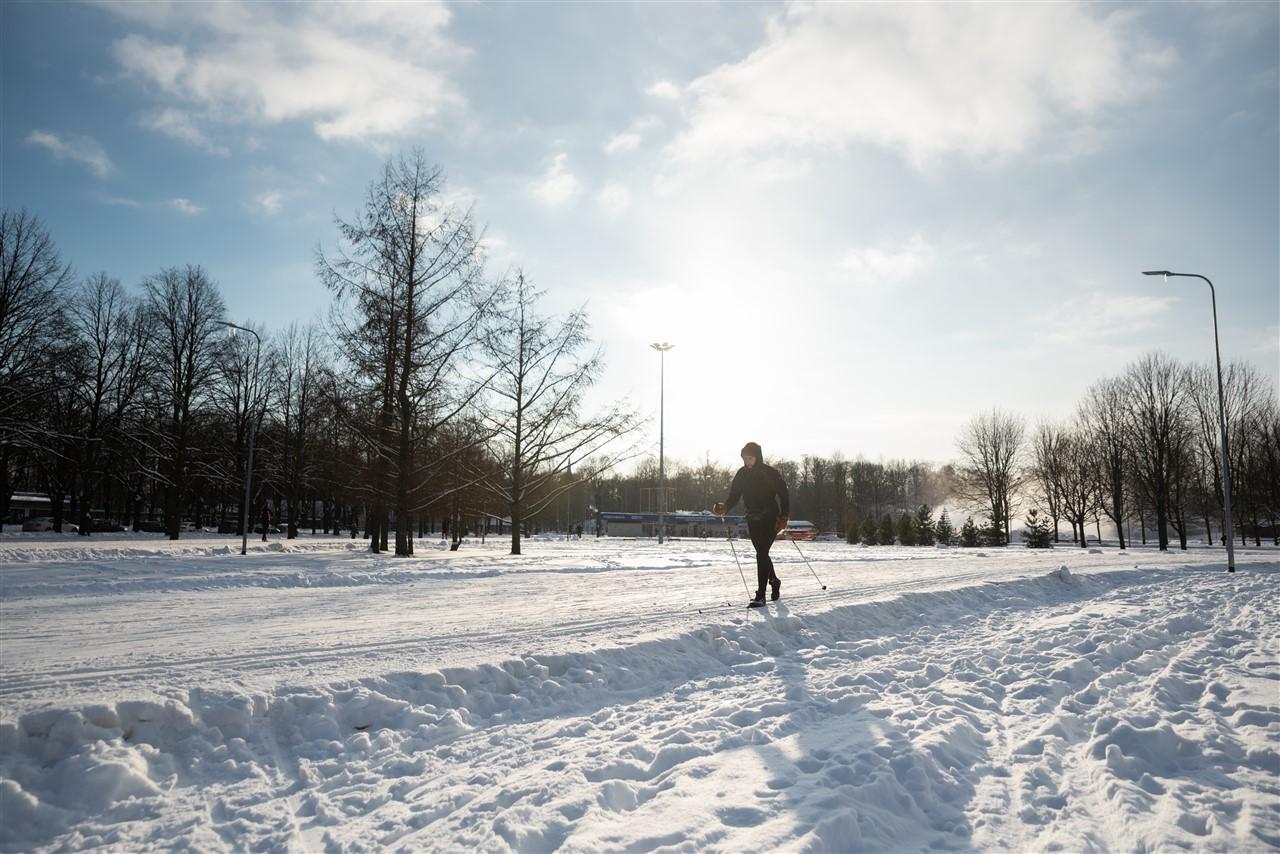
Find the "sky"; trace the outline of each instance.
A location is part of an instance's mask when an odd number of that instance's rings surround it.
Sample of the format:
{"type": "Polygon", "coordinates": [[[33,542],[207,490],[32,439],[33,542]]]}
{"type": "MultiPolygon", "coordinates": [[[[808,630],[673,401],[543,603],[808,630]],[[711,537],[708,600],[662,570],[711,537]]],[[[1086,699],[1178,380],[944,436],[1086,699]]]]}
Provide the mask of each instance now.
{"type": "Polygon", "coordinates": [[[666,341],[663,433],[667,459],[734,465],[743,442],[759,441],[767,458],[810,454],[951,460],[963,422],[994,405],[1036,419],[1068,417],[1086,388],[1150,349],[1202,363],[1214,358],[1209,295],[1202,281],[1141,276],[1149,268],[1204,273],[1216,283],[1223,360],[1247,359],[1277,383],[1280,354],[1280,4],[400,3],[7,3],[0,4],[0,202],[37,213],[79,275],[105,271],[132,286],[169,265],[201,264],[220,285],[231,317],[278,327],[323,316],[331,298],[314,274],[315,250],[336,245],[335,217],[350,218],[386,158],[418,147],[448,174],[447,193],[483,223],[491,275],[524,274],[547,292],[544,310],[563,314],[585,303],[608,358],[593,403],[624,399],[650,420],[642,443],[658,447],[660,363],[650,343],[666,341]]]}

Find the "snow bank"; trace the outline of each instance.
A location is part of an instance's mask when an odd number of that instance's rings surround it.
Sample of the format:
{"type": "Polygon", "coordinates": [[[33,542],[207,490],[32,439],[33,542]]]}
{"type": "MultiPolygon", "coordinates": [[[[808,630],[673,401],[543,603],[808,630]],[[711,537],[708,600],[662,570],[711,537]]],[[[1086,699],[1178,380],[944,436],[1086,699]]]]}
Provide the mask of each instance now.
{"type": "MultiPolygon", "coordinates": [[[[197,556],[240,555],[240,540],[225,536],[189,535],[175,541],[151,537],[140,539],[143,535],[95,535],[86,539],[69,535],[52,540],[43,535],[30,535],[41,539],[28,541],[6,536],[0,543],[0,562],[81,561],[108,561],[147,558],[187,558],[197,556]]],[[[368,552],[368,543],[363,540],[345,540],[337,537],[320,539],[272,540],[265,543],[251,539],[247,546],[249,554],[302,554],[339,551],[368,552]]],[[[430,550],[441,548],[437,541],[417,541],[416,548],[430,550]]]]}
{"type": "Polygon", "coordinates": [[[1229,578],[1217,572],[1129,570],[1078,576],[1064,566],[1031,578],[898,595],[805,614],[781,604],[655,640],[580,652],[527,654],[473,666],[401,671],[342,682],[285,685],[250,695],[192,689],[182,698],[36,711],[0,727],[0,847],[6,850],[96,846],[237,849],[651,850],[666,847],[730,851],[784,848],[809,851],[1188,847],[1243,850],[1280,845],[1280,718],[1276,586],[1280,567],[1272,563],[1229,578]]]}

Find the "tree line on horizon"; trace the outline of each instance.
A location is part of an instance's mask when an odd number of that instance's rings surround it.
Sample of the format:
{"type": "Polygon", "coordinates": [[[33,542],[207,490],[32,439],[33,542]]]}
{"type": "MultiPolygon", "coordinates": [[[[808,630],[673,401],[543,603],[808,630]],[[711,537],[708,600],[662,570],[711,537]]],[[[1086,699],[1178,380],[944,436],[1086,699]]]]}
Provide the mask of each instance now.
{"type": "Polygon", "coordinates": [[[1260,544],[1265,535],[1280,546],[1280,412],[1274,387],[1253,364],[1239,359],[1226,365],[1222,377],[1234,530],[1225,531],[1225,490],[1216,369],[1210,365],[1185,363],[1160,352],[1149,352],[1129,363],[1119,375],[1098,380],[1087,389],[1070,417],[1062,421],[1042,420],[1030,432],[1022,416],[996,409],[975,416],[960,432],[955,496],[986,520],[982,536],[986,544],[1003,545],[1011,538],[1011,521],[1020,504],[1029,508],[1025,524],[1035,543],[1060,542],[1060,525],[1070,526],[1073,542],[1084,548],[1090,526],[1100,541],[1103,522],[1115,528],[1120,549],[1130,544],[1135,526],[1145,545],[1149,531],[1160,549],[1167,550],[1175,536],[1181,550],[1197,532],[1209,543],[1225,543],[1225,535],[1260,544]]]}
{"type": "MultiPolygon", "coordinates": [[[[1196,534],[1211,543],[1224,543],[1225,509],[1216,369],[1209,365],[1185,363],[1154,351],[1136,358],[1117,376],[1104,378],[1090,385],[1067,420],[1041,420],[1030,431],[1023,416],[996,408],[976,415],[960,429],[954,462],[847,460],[839,454],[773,462],[791,486],[792,517],[810,520],[821,530],[842,533],[849,544],[1003,546],[1011,541],[1017,514],[1023,508],[1023,542],[1036,548],[1061,542],[1068,528],[1071,542],[1083,548],[1091,537],[1100,542],[1104,523],[1115,530],[1118,547],[1126,548],[1133,536],[1167,551],[1174,539],[1183,550],[1196,534]],[[962,523],[953,525],[946,504],[969,513],[962,523]]],[[[1265,536],[1280,546],[1280,413],[1275,388],[1253,364],[1239,359],[1224,366],[1223,383],[1233,504],[1234,538],[1259,544],[1265,536]]],[[[726,494],[733,472],[707,463],[696,468],[676,462],[671,469],[668,507],[707,507],[709,495],[726,494]]],[[[657,460],[645,460],[632,476],[613,476],[597,502],[612,502],[603,509],[655,509],[644,505],[645,486],[657,483],[657,460]]]]}
{"type": "Polygon", "coordinates": [[[67,520],[91,532],[94,512],[136,529],[157,518],[170,538],[179,538],[185,521],[239,528],[251,435],[254,440],[253,493],[243,510],[253,526],[264,503],[273,507],[292,538],[303,527],[363,529],[373,551],[412,555],[414,532],[451,528],[455,548],[464,529],[508,516],[514,554],[524,529],[573,485],[632,456],[627,440],[642,422],[623,401],[589,412],[583,398],[603,370],[603,350],[592,345],[585,309],[555,318],[538,310],[543,295],[520,270],[501,278],[487,273],[479,228],[470,212],[447,201],[444,174],[417,151],[389,159],[351,220],[336,219],[333,247],[316,251],[315,272],[333,296],[325,322],[293,323],[272,333],[260,320],[229,327],[218,284],[198,264],[159,270],[132,292],[105,271],[78,278],[39,218],[26,210],[0,210],[0,519],[9,518],[12,493],[19,487],[47,495],[56,530],[67,520]]]}
{"type": "MultiPolygon", "coordinates": [[[[177,539],[185,521],[236,530],[243,508],[252,526],[268,503],[293,537],[302,528],[361,531],[373,550],[412,554],[414,537],[448,529],[456,546],[464,532],[509,531],[516,554],[524,531],[568,527],[601,511],[659,509],[658,460],[640,456],[633,438],[644,422],[622,402],[589,412],[583,398],[603,371],[603,350],[593,345],[584,309],[557,318],[538,311],[543,295],[521,271],[497,278],[486,271],[481,231],[469,211],[448,203],[443,172],[415,152],[388,159],[351,220],[335,219],[335,239],[315,257],[316,274],[333,296],[326,318],[270,331],[262,322],[245,323],[260,338],[229,327],[219,287],[200,265],[165,268],[130,290],[104,271],[77,278],[39,218],[25,210],[0,210],[0,519],[8,518],[15,489],[45,493],[58,531],[66,519],[89,531],[104,519],[138,528],[152,524],[177,539]],[[254,438],[253,496],[242,496],[251,434],[254,438]]],[[[1174,533],[1183,549],[1196,530],[1211,542],[1223,537],[1223,472],[1218,450],[1217,392],[1213,370],[1152,352],[1086,390],[1071,419],[1028,427],[1021,416],[993,408],[961,428],[954,462],[848,459],[837,453],[771,461],[791,487],[792,515],[861,543],[1005,545],[1020,507],[1029,508],[1025,527],[1060,540],[1063,523],[1080,546],[1107,521],[1126,545],[1133,525],[1167,549],[1174,533]],[[973,513],[959,528],[951,526],[947,505],[973,513]]],[[[1237,360],[1224,372],[1236,535],[1259,542],[1266,522],[1275,538],[1280,494],[1280,427],[1275,390],[1252,364],[1237,360]]],[[[707,461],[696,465],[668,462],[666,509],[704,509],[726,494],[734,471],[707,461]]]]}

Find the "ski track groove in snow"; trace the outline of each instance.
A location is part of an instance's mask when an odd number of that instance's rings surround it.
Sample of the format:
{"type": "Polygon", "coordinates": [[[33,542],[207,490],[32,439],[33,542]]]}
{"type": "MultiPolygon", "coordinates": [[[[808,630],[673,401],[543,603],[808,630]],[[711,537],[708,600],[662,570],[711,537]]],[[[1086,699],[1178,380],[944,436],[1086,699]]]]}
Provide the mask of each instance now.
{"type": "Polygon", "coordinates": [[[209,564],[232,557],[152,554],[145,559],[213,579],[201,591],[134,577],[130,590],[86,589],[76,578],[130,574],[115,558],[47,559],[48,578],[34,579],[35,563],[0,565],[4,649],[0,714],[0,850],[84,848],[239,850],[908,850],[1273,849],[1280,846],[1280,670],[1275,555],[1247,555],[1237,576],[1226,576],[1211,556],[992,550],[935,554],[814,544],[804,552],[833,590],[821,595],[803,563],[779,563],[785,598],[765,611],[695,611],[742,583],[716,543],[672,544],[665,554],[643,543],[606,542],[573,547],[536,541],[520,559],[489,553],[412,560],[430,570],[383,560],[399,577],[352,586],[288,587],[266,591],[221,574],[274,572],[277,562],[298,559],[303,574],[344,573],[375,561],[345,550],[257,555],[230,571],[209,564]],[[167,606],[186,615],[185,634],[163,628],[167,606]]]}

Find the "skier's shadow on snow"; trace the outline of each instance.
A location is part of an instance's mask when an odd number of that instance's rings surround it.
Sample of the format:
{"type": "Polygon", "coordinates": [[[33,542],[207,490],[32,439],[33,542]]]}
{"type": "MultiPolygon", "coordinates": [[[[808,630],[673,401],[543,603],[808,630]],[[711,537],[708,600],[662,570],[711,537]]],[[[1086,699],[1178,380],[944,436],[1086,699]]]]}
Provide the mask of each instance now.
{"type": "MultiPolygon", "coordinates": [[[[750,745],[767,771],[765,786],[757,792],[761,822],[785,810],[796,817],[794,838],[808,851],[948,850],[972,848],[972,830],[964,810],[975,794],[970,767],[952,767],[955,758],[944,744],[931,752],[917,748],[875,694],[857,680],[873,666],[854,654],[813,645],[805,637],[802,624],[782,602],[761,614],[763,634],[775,632],[786,641],[774,656],[773,674],[781,683],[789,712],[766,738],[760,732],[750,745]]],[[[854,626],[849,639],[866,638],[854,626]]],[[[827,613],[817,619],[839,619],[827,613]]],[[[985,761],[985,746],[982,757],[965,757],[985,761]]]]}

